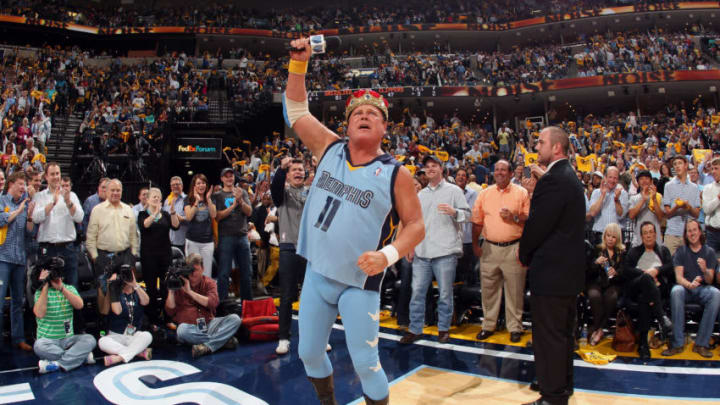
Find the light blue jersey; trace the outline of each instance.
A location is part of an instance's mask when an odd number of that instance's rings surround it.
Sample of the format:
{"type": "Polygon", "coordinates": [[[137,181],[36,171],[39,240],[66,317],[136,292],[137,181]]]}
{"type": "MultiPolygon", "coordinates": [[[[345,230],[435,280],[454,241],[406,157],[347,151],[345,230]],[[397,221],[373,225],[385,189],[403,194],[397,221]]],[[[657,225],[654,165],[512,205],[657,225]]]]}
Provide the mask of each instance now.
{"type": "Polygon", "coordinates": [[[326,277],[348,285],[378,292],[384,273],[369,277],[356,265],[361,254],[367,251],[375,251],[392,242],[399,222],[398,216],[394,208],[393,184],[400,164],[387,154],[379,156],[364,166],[352,166],[346,142],[336,141],[328,147],[317,168],[315,177],[306,201],[300,225],[297,253],[309,261],[308,267],[326,277]]]}

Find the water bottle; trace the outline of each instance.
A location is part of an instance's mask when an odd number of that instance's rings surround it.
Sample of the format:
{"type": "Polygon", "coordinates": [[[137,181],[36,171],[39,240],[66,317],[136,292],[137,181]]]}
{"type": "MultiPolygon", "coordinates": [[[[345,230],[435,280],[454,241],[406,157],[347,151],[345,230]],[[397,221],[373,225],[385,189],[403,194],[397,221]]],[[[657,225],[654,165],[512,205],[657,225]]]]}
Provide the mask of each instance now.
{"type": "Polygon", "coordinates": [[[587,345],[588,337],[588,329],[586,325],[583,325],[579,342],[580,346],[587,345]]]}
{"type": "MultiPolygon", "coordinates": [[[[611,266],[609,262],[610,261],[605,261],[603,266],[606,273],[606,274],[609,273],[611,266]]],[[[608,278],[610,279],[613,277],[608,274],[608,278]]]]}

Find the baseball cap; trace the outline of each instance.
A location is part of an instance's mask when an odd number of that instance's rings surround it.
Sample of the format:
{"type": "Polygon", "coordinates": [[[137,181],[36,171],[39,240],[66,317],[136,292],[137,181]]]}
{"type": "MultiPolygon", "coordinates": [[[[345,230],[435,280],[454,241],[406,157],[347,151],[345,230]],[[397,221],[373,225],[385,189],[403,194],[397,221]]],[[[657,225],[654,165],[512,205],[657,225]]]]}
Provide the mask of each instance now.
{"type": "Polygon", "coordinates": [[[603,175],[600,171],[597,171],[593,172],[593,175],[600,177],[601,179],[605,177],[603,175]]]}
{"type": "Polygon", "coordinates": [[[443,166],[441,161],[436,155],[431,153],[425,156],[422,161],[423,166],[427,165],[427,162],[431,160],[439,165],[443,166]]]}
{"type": "Polygon", "coordinates": [[[234,173],[234,170],[232,168],[228,167],[223,169],[222,168],[220,175],[221,177],[225,175],[225,174],[229,172],[234,173]]]}

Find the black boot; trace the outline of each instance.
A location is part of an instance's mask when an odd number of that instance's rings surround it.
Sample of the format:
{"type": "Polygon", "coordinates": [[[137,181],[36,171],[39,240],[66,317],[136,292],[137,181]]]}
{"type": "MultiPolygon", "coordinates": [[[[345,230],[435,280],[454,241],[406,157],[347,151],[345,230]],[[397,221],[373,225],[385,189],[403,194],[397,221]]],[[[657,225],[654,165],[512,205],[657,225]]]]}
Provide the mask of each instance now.
{"type": "Polygon", "coordinates": [[[330,376],[323,378],[318,378],[308,377],[313,386],[314,387],[321,405],[338,405],[334,395],[334,384],[333,375],[331,374],[330,376]]]}
{"type": "Polygon", "coordinates": [[[370,399],[367,395],[363,394],[365,400],[365,404],[368,405],[388,405],[389,403],[389,395],[382,399],[378,400],[374,400],[370,399]]]}
{"type": "Polygon", "coordinates": [[[673,325],[670,319],[666,315],[662,315],[658,320],[658,322],[661,334],[661,338],[664,340],[668,340],[672,339],[673,331],[673,325]]]}
{"type": "Polygon", "coordinates": [[[638,342],[638,353],[641,361],[645,362],[649,360],[651,356],[648,341],[648,331],[640,331],[638,342]]]}

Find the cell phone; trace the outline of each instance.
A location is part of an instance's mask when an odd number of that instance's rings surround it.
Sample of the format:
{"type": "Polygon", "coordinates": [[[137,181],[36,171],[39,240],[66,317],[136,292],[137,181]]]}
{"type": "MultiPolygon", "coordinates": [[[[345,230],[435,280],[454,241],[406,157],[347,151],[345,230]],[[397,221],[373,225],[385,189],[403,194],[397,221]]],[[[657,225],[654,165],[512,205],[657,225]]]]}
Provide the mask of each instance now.
{"type": "Polygon", "coordinates": [[[531,172],[529,167],[524,167],[523,172],[523,177],[526,178],[530,178],[531,176],[531,172]]]}

